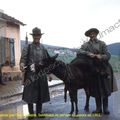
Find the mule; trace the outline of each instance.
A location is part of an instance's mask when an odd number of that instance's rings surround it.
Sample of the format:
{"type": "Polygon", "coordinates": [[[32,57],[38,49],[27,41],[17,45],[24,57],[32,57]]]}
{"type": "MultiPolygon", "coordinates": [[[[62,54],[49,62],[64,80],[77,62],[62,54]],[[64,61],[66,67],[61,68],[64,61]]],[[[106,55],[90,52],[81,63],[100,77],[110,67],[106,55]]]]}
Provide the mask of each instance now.
{"type": "MultiPolygon", "coordinates": [[[[93,75],[92,71],[93,71],[89,64],[88,59],[87,57],[86,61],[82,59],[75,58],[71,63],[67,64],[66,65],[63,61],[57,60],[56,59],[58,55],[53,56],[55,57],[50,57],[46,59],[43,60],[43,64],[45,65],[46,71],[44,68],[44,72],[48,73],[52,73],[53,74],[64,82],[65,86],[64,91],[65,93],[64,98],[66,103],[66,93],[68,89],[71,103],[71,109],[70,114],[73,114],[74,110],[76,115],[77,113],[78,115],[78,100],[77,93],[78,89],[84,89],[86,94],[86,103],[84,108],[87,112],[89,109],[89,101],[90,97],[89,90],[89,83],[92,78],[93,78],[92,73],[93,75]],[[79,63],[75,64],[73,64],[77,62],[79,63]],[[75,104],[75,108],[74,106],[75,104]]],[[[111,67],[108,68],[108,70],[111,78],[111,80],[113,75],[111,67]]],[[[41,69],[37,68],[38,71],[41,69]]]]}

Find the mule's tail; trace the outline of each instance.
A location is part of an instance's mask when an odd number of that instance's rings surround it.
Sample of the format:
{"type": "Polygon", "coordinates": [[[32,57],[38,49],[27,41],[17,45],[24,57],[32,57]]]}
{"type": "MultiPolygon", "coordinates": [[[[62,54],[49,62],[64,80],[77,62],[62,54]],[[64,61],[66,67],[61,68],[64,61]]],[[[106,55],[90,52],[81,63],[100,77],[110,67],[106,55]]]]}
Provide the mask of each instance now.
{"type": "Polygon", "coordinates": [[[64,101],[67,102],[67,88],[65,84],[64,93],[64,101]]]}

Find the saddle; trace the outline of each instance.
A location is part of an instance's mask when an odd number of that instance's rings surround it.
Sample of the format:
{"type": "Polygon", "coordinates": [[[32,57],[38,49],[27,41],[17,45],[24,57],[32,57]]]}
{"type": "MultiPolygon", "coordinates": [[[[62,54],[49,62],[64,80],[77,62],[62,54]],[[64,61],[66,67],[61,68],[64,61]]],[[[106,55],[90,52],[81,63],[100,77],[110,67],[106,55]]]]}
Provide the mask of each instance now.
{"type": "Polygon", "coordinates": [[[90,58],[89,56],[82,54],[78,54],[80,55],[75,58],[78,59],[79,59],[79,63],[76,64],[84,64],[86,67],[86,65],[90,67],[88,68],[87,66],[87,72],[88,70],[94,75],[101,75],[105,77],[109,76],[108,75],[107,69],[108,65],[108,61],[103,61],[99,60],[96,58],[90,58]]]}

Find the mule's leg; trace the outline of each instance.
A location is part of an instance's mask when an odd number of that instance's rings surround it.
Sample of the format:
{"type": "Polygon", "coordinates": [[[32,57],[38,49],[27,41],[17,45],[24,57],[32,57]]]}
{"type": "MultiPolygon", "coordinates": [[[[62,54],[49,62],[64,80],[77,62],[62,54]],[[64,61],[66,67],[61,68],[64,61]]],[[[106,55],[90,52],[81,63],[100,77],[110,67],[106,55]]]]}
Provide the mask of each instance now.
{"type": "Polygon", "coordinates": [[[74,98],[76,110],[75,113],[77,116],[78,112],[78,103],[77,94],[77,90],[76,90],[72,93],[74,93],[74,98]]]}
{"type": "Polygon", "coordinates": [[[86,88],[85,90],[86,98],[86,103],[84,109],[85,111],[89,111],[89,101],[90,97],[89,92],[86,88]]]}
{"type": "Polygon", "coordinates": [[[72,115],[74,111],[74,101],[73,94],[70,90],[69,93],[69,94],[71,102],[71,111],[72,112],[68,113],[72,115]]]}
{"type": "Polygon", "coordinates": [[[67,88],[65,84],[64,93],[64,100],[66,103],[67,99],[67,88]]]}
{"type": "Polygon", "coordinates": [[[102,112],[102,103],[100,95],[99,97],[97,97],[95,98],[96,106],[96,110],[91,113],[97,113],[101,114],[102,112]]]}
{"type": "Polygon", "coordinates": [[[74,111],[74,103],[71,99],[71,110],[70,114],[72,115],[74,111]]]}

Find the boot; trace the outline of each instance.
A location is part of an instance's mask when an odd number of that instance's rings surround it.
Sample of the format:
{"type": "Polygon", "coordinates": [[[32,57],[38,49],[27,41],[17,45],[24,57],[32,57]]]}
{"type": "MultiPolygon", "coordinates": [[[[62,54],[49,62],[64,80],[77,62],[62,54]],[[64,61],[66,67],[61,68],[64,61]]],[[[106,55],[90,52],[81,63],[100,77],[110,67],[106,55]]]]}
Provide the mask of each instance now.
{"type": "Polygon", "coordinates": [[[100,113],[101,115],[102,111],[102,108],[101,97],[97,97],[95,98],[96,106],[96,110],[91,113],[98,113],[99,114],[100,113]]]}
{"type": "Polygon", "coordinates": [[[103,112],[105,115],[109,115],[110,113],[108,109],[108,97],[105,97],[103,100],[103,112]]]}
{"type": "Polygon", "coordinates": [[[42,104],[43,103],[39,102],[37,103],[36,104],[36,116],[39,118],[43,118],[45,116],[42,116],[42,104]]]}
{"type": "Polygon", "coordinates": [[[28,120],[32,120],[34,117],[33,104],[32,103],[28,103],[28,111],[29,113],[28,120]]]}

